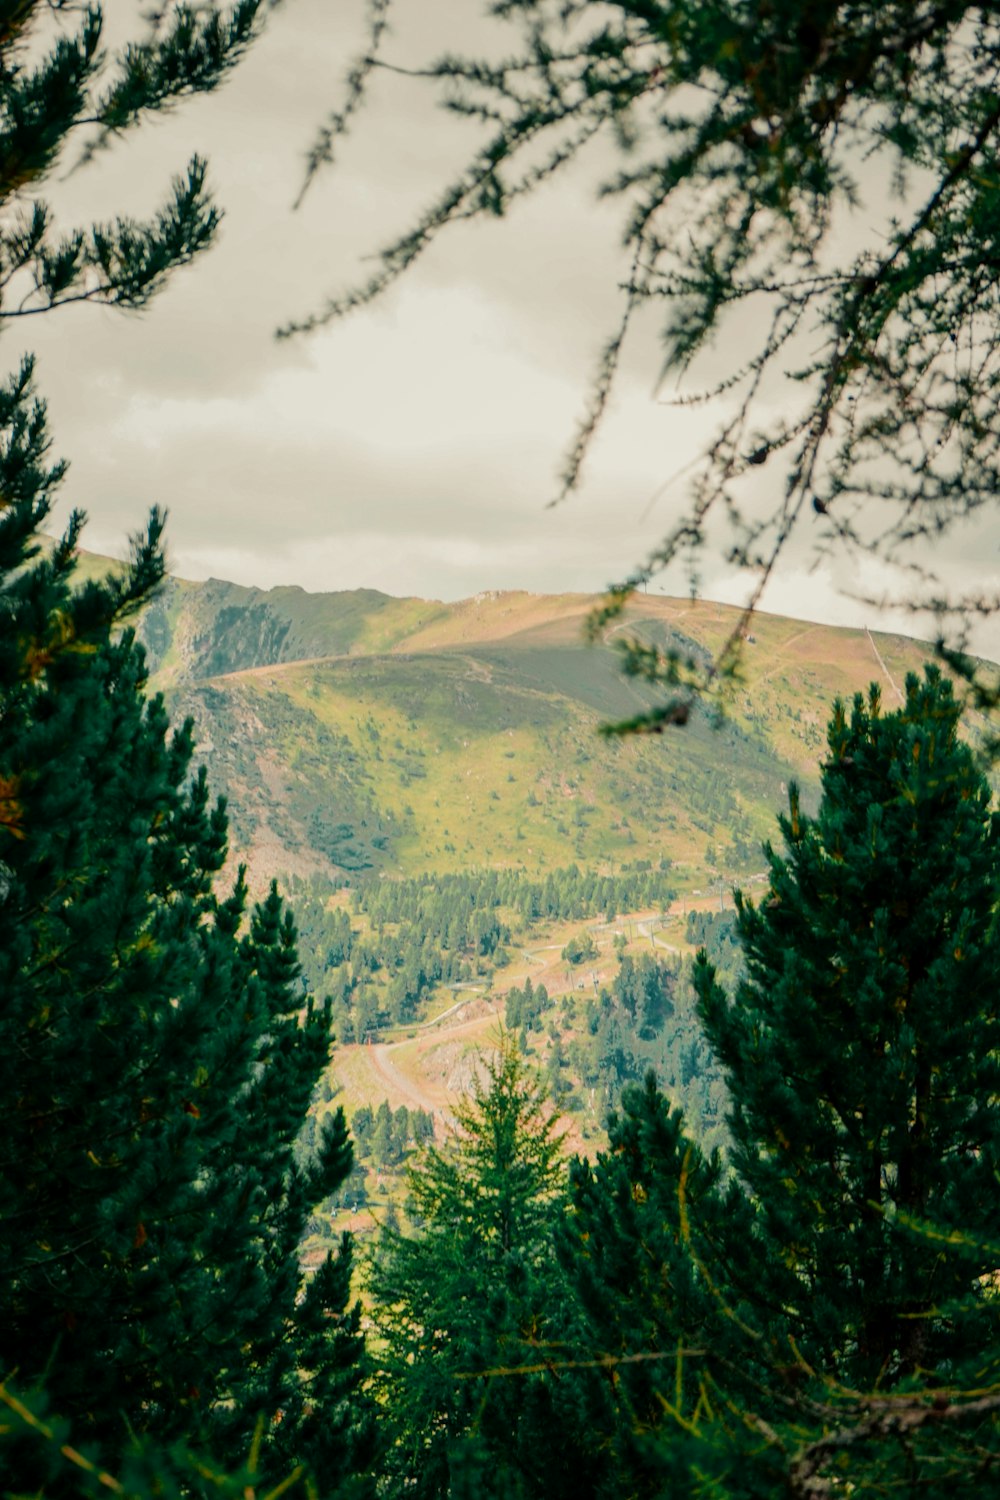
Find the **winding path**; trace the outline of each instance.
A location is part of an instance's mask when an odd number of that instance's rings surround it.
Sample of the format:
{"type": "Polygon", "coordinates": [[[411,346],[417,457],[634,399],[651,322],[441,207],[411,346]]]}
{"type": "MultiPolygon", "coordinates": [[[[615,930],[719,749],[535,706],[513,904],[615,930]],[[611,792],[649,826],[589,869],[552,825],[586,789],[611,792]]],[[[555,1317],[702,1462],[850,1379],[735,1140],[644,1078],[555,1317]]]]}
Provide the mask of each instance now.
{"type": "Polygon", "coordinates": [[[389,1056],[389,1044],[377,1043],[370,1046],[366,1051],[373,1067],[385,1083],[406,1097],[412,1104],[436,1117],[443,1113],[435,1102],[412,1080],[406,1077],[398,1068],[389,1056]]]}

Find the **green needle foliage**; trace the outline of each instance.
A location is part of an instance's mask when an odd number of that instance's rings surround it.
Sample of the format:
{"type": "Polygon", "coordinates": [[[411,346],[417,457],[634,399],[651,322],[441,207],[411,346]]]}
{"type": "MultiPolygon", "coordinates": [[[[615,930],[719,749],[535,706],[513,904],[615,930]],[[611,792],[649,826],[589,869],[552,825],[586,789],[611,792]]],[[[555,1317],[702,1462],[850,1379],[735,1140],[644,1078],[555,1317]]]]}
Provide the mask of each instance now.
{"type": "Polygon", "coordinates": [[[145,224],[122,217],[67,233],[57,230],[39,190],[72,139],[79,139],[79,165],[154,113],[167,110],[184,96],[212,90],[240,59],[260,29],[263,0],[241,0],[227,13],[212,5],[166,7],[146,18],[144,34],[110,58],[102,47],[102,8],[49,5],[40,0],[5,0],[0,6],[0,320],[30,316],[74,302],[91,301],[126,308],[141,308],[160,288],[169,274],[211,243],[221,217],[205,187],[206,163],[196,156],[174,181],[163,207],[145,224]]]}
{"type": "MultiPolygon", "coordinates": [[[[294,926],[276,891],[250,912],[242,872],[227,896],[217,886],[226,855],[226,814],[194,767],[190,725],[171,732],[160,698],[145,698],[146,668],[128,623],[163,578],[162,515],[156,511],[120,574],[76,588],[73,561],[84,517],[76,513],[54,547],[39,538],[65,467],[49,463],[44,405],[34,397],[30,359],[0,389],[0,1384],[0,1482],[8,1495],[249,1493],[291,1483],[331,1496],[366,1465],[370,1433],[356,1396],[361,1377],[358,1311],[349,1307],[350,1240],[306,1284],[297,1255],[308,1212],[342,1183],[352,1159],[343,1116],[329,1117],[312,1157],[299,1166],[293,1150],[329,1048],[330,1016],[300,984],[294,926]]],[[[0,0],[0,320],[43,313],[75,301],[141,309],[170,273],[211,243],[220,218],[205,189],[206,164],[195,157],[149,223],[120,218],[67,233],[56,229],[40,191],[75,140],[78,165],[156,112],[217,85],[259,32],[263,0],[159,8],[136,22],[139,34],[115,55],[102,47],[102,9],[35,0],[0,0]]]]}
{"type": "Polygon", "coordinates": [[[387,1430],[385,1493],[426,1497],[568,1495],[585,1493],[576,1463],[576,1435],[584,1421],[576,1386],[558,1372],[572,1334],[573,1304],[553,1256],[552,1230],[564,1210],[557,1122],[507,1033],[470,1096],[455,1107],[455,1132],[445,1148],[431,1147],[409,1174],[410,1213],[417,1228],[411,1235],[384,1228],[371,1275],[380,1350],[380,1384],[387,1430]]]}
{"type": "Polygon", "coordinates": [[[358,1313],[348,1309],[350,1241],[306,1284],[297,1256],[309,1212],[344,1181],[352,1156],[342,1113],[328,1118],[313,1158],[299,1168],[293,1149],[331,1045],[328,1005],[316,1005],[299,984],[294,926],[276,891],[248,914],[242,872],[227,897],[215,889],[226,852],[226,811],[210,800],[204,772],[192,773],[191,725],[171,733],[160,698],[146,699],[144,657],[124,624],[163,574],[157,513],[121,576],[73,590],[78,516],[51,553],[36,538],[62,471],[48,466],[44,408],[32,398],[28,365],[0,393],[0,1139],[0,1371],[22,1390],[43,1385],[52,1410],[71,1421],[75,1444],[96,1447],[112,1468],[134,1438],[201,1444],[231,1467],[246,1460],[259,1419],[271,1475],[322,1461],[322,1493],[334,1493],[366,1445],[349,1406],[360,1379],[358,1313]]]}
{"type": "Polygon", "coordinates": [[[780,826],[788,849],[783,857],[769,850],[770,894],[758,909],[739,900],[737,924],[748,971],[730,1000],[704,961],[696,975],[703,1026],[730,1083],[734,1165],[759,1205],[759,1232],[782,1252],[770,1262],[792,1328],[809,1363],[863,1387],[920,1371],[943,1378],[957,1354],[992,1338],[995,1310],[984,1304],[981,1327],[968,1304],[958,1322],[946,1311],[992,1269],[991,1252],[948,1255],[939,1238],[958,1228],[975,1243],[996,1239],[996,1186],[1000,1157],[1000,954],[994,912],[1000,880],[1000,818],[990,810],[990,790],[958,733],[959,710],[949,684],[930,671],[923,682],[909,677],[899,711],[883,714],[877,692],[833,713],[818,816],[806,818],[794,790],[780,826]]]}
{"type": "MultiPolygon", "coordinates": [[[[643,1087],[628,1086],[608,1124],[609,1148],[592,1164],[577,1158],[570,1167],[571,1212],[559,1235],[559,1254],[585,1311],[590,1386],[597,1419],[579,1435],[584,1465],[599,1480],[593,1492],[602,1497],[691,1492],[693,1471],[721,1486],[746,1468],[746,1431],[741,1420],[719,1421],[730,1403],[755,1408],[769,1371],[741,1325],[747,1312],[740,1244],[752,1224],[752,1210],[743,1193],[732,1182],[727,1189],[718,1153],[709,1158],[685,1135],[680,1111],[672,1110],[650,1072],[643,1087]]],[[[754,1493],[780,1482],[780,1464],[769,1460],[737,1494],[754,1493]]]]}
{"type": "Polygon", "coordinates": [[[730,1086],[731,1168],[698,1152],[653,1084],[625,1091],[621,1116],[609,1124],[610,1149],[594,1166],[575,1162],[561,1254],[586,1310],[590,1341],[614,1372],[610,1420],[587,1437],[594,1450],[615,1455],[607,1493],[827,1496],[838,1486],[863,1495],[987,1494],[1000,1466],[1000,1343],[997,1336],[997,1183],[1000,1170],[1000,945],[995,914],[1000,873],[1000,816],[990,809],[990,790],[958,733],[959,710],[949,684],[930,668],[923,680],[908,678],[903,705],[883,713],[877,690],[833,711],[818,814],[805,816],[794,788],[781,826],[786,853],[767,850],[771,888],[759,908],[740,897],[737,922],[746,972],[729,996],[702,954],[696,972],[701,1022],[730,1086]]]}
{"type": "MultiPolygon", "coordinates": [[[[485,6],[483,54],[384,60],[390,0],[371,4],[368,55],[350,76],[346,106],[323,127],[309,162],[310,176],[332,158],[375,68],[422,78],[444,108],[481,128],[469,160],[419,218],[384,248],[370,277],[285,331],[315,327],[369,302],[409,268],[451,223],[504,215],[566,171],[591,172],[596,193],[621,203],[622,313],[599,354],[590,399],[567,455],[560,494],[573,490],[610,397],[629,326],[648,304],[663,321],[662,376],[681,379],[679,403],[717,401],[721,420],[665,539],[608,604],[616,614],[634,586],[689,551],[694,579],[710,521],[727,526],[726,555],[753,572],[753,607],[794,531],[808,533],[819,552],[870,551],[891,560],[998,498],[1000,346],[1000,93],[1000,17],[995,6],[964,0],[810,0],[522,0],[485,6]],[[699,378],[698,355],[735,350],[721,374],[699,378]]],[[[639,647],[625,654],[632,670],[673,690],[665,710],[630,729],[674,723],[700,670],[639,647]]],[[[905,579],[907,602],[946,607],[937,587],[905,579]]],[[[979,596],[951,601],[969,609],[997,607],[979,596]]]]}

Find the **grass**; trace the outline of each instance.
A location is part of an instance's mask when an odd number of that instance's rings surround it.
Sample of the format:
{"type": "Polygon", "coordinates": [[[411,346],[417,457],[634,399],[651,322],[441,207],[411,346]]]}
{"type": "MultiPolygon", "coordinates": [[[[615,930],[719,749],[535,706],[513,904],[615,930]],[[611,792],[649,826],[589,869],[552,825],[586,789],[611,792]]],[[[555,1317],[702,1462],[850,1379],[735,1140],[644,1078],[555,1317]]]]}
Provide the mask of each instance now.
{"type": "MultiPolygon", "coordinates": [[[[720,730],[697,712],[684,730],[655,738],[607,741],[597,734],[601,722],[636,711],[645,690],[621,677],[615,651],[583,648],[580,633],[591,601],[583,597],[492,593],[454,604],[391,598],[373,591],[311,596],[300,590],[244,591],[220,582],[174,585],[157,625],[166,642],[159,656],[176,717],[194,710],[213,782],[237,811],[235,840],[249,856],[258,887],[283,868],[397,874],[458,871],[473,865],[519,865],[536,874],[562,865],[668,857],[688,890],[754,868],[793,778],[814,798],[831,702],[882,678],[887,703],[893,691],[875,651],[896,683],[921,665],[927,648],[905,639],[758,614],[726,697],[727,719],[720,730]],[[289,623],[279,653],[306,652],[323,660],[262,662],[199,687],[189,681],[221,610],[252,608],[257,648],[279,640],[259,612],[289,623]]],[[[708,658],[732,632],[738,613],[724,606],[639,596],[629,625],[613,627],[708,658]]]]}

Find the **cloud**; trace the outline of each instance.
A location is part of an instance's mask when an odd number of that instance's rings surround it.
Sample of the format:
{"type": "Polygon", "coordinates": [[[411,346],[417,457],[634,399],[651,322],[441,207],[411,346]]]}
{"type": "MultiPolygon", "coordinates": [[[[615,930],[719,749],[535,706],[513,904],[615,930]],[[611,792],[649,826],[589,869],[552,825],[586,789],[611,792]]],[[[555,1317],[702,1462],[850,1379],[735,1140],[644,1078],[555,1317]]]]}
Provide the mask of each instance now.
{"type": "MultiPolygon", "coordinates": [[[[189,102],[54,188],[61,222],[154,210],[169,178],[197,150],[206,153],[225,218],[217,247],[179,275],[141,318],[87,307],[13,327],[5,336],[8,367],[25,347],[38,349],[41,387],[49,399],[56,452],[72,460],[63,507],[82,504],[93,517],[87,544],[115,553],[153,501],[169,506],[171,551],[179,571],[257,584],[298,583],[310,588],[369,587],[452,598],[490,587],[593,591],[628,574],[672,525],[687,495],[685,479],[664,483],[694,460],[721,420],[718,407],[663,407],[652,396],[661,354],[655,305],[630,339],[614,401],[588,461],[583,489],[555,511],[545,509],[586,399],[597,353],[618,315],[626,267],[620,244],[620,204],[593,202],[591,182],[603,172],[598,156],[501,222],[462,225],[442,237],[382,302],[308,338],[276,342],[273,329],[373,269],[363,258],[407,226],[472,152],[477,128],[435,109],[424,83],[377,76],[371,104],[296,214],[291,211],[316,126],[336,103],[343,71],[364,44],[363,7],[300,0],[273,11],[265,38],[216,95],[189,102]]],[[[768,608],[843,620],[858,613],[837,591],[859,581],[848,568],[811,570],[817,531],[809,526],[794,540],[765,601],[768,608]]],[[[404,60],[462,46],[461,26],[475,39],[478,10],[445,0],[422,0],[419,6],[395,7],[390,55],[404,60]]],[[[988,578],[996,545],[969,531],[937,556],[954,576],[988,578]]],[[[702,561],[704,591],[743,600],[753,581],[733,574],[717,536],[702,561]]],[[[703,366],[707,377],[726,373],[743,354],[731,330],[703,366]]],[[[752,479],[761,504],[770,500],[775,478],[767,468],[752,479]]],[[[657,584],[683,593],[687,579],[678,567],[657,584]]]]}

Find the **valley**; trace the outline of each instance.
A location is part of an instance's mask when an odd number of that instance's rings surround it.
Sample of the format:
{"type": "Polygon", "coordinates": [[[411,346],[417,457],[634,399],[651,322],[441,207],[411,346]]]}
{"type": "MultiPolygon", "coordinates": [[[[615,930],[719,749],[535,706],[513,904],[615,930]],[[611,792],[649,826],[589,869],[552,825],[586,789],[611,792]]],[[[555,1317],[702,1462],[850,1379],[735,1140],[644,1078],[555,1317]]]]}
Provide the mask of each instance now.
{"type": "Polygon", "coordinates": [[[697,712],[682,734],[623,740],[602,738],[598,727],[650,704],[645,686],[622,676],[616,644],[625,634],[708,662],[730,633],[738,614],[725,606],[639,595],[625,624],[615,624],[596,648],[583,643],[590,597],[493,593],[450,604],[391,598],[371,591],[312,596],[298,589],[251,590],[213,580],[202,585],[171,580],[142,622],[154,676],[175,717],[192,715],[213,786],[228,795],[235,855],[246,859],[258,891],[275,875],[318,873],[333,881],[374,872],[395,876],[505,864],[536,872],[570,863],[668,858],[690,888],[753,868],[790,779],[814,793],[830,702],[879,680],[890,706],[904,677],[927,657],[927,647],[909,639],[759,615],[745,644],[739,675],[725,690],[721,717],[697,712]]]}
{"type": "Polygon", "coordinates": [[[568,1150],[592,1155],[603,1145],[607,1113],[650,1066],[706,1146],[725,1140],[725,1089],[694,1017],[690,960],[704,943],[721,973],[734,979],[740,959],[732,941],[732,886],[761,890],[766,879],[762,848],[795,780],[808,810],[815,805],[830,703],[879,682],[887,710],[897,705],[903,680],[929,657],[929,647],[905,637],[758,615],[746,637],[738,672],[711,710],[699,709],[683,729],[658,737],[607,738],[600,726],[649,706],[647,689],[622,675],[617,645],[628,635],[702,662],[712,660],[734,627],[737,612],[720,605],[640,595],[596,647],[583,642],[592,598],[493,592],[455,603],[392,598],[369,590],[323,595],[171,580],[141,622],[154,678],[175,720],[191,715],[213,789],[227,797],[232,845],[227,875],[244,862],[256,896],[277,878],[295,911],[305,986],[329,1000],[337,1047],[306,1136],[332,1108],[343,1107],[357,1145],[354,1173],[314,1220],[306,1254],[316,1258],[343,1227],[365,1234],[386,1216],[405,1214],[405,1165],[423,1140],[446,1136],[455,1101],[473,1085],[480,1053],[507,1027],[546,1082],[568,1150]]]}

